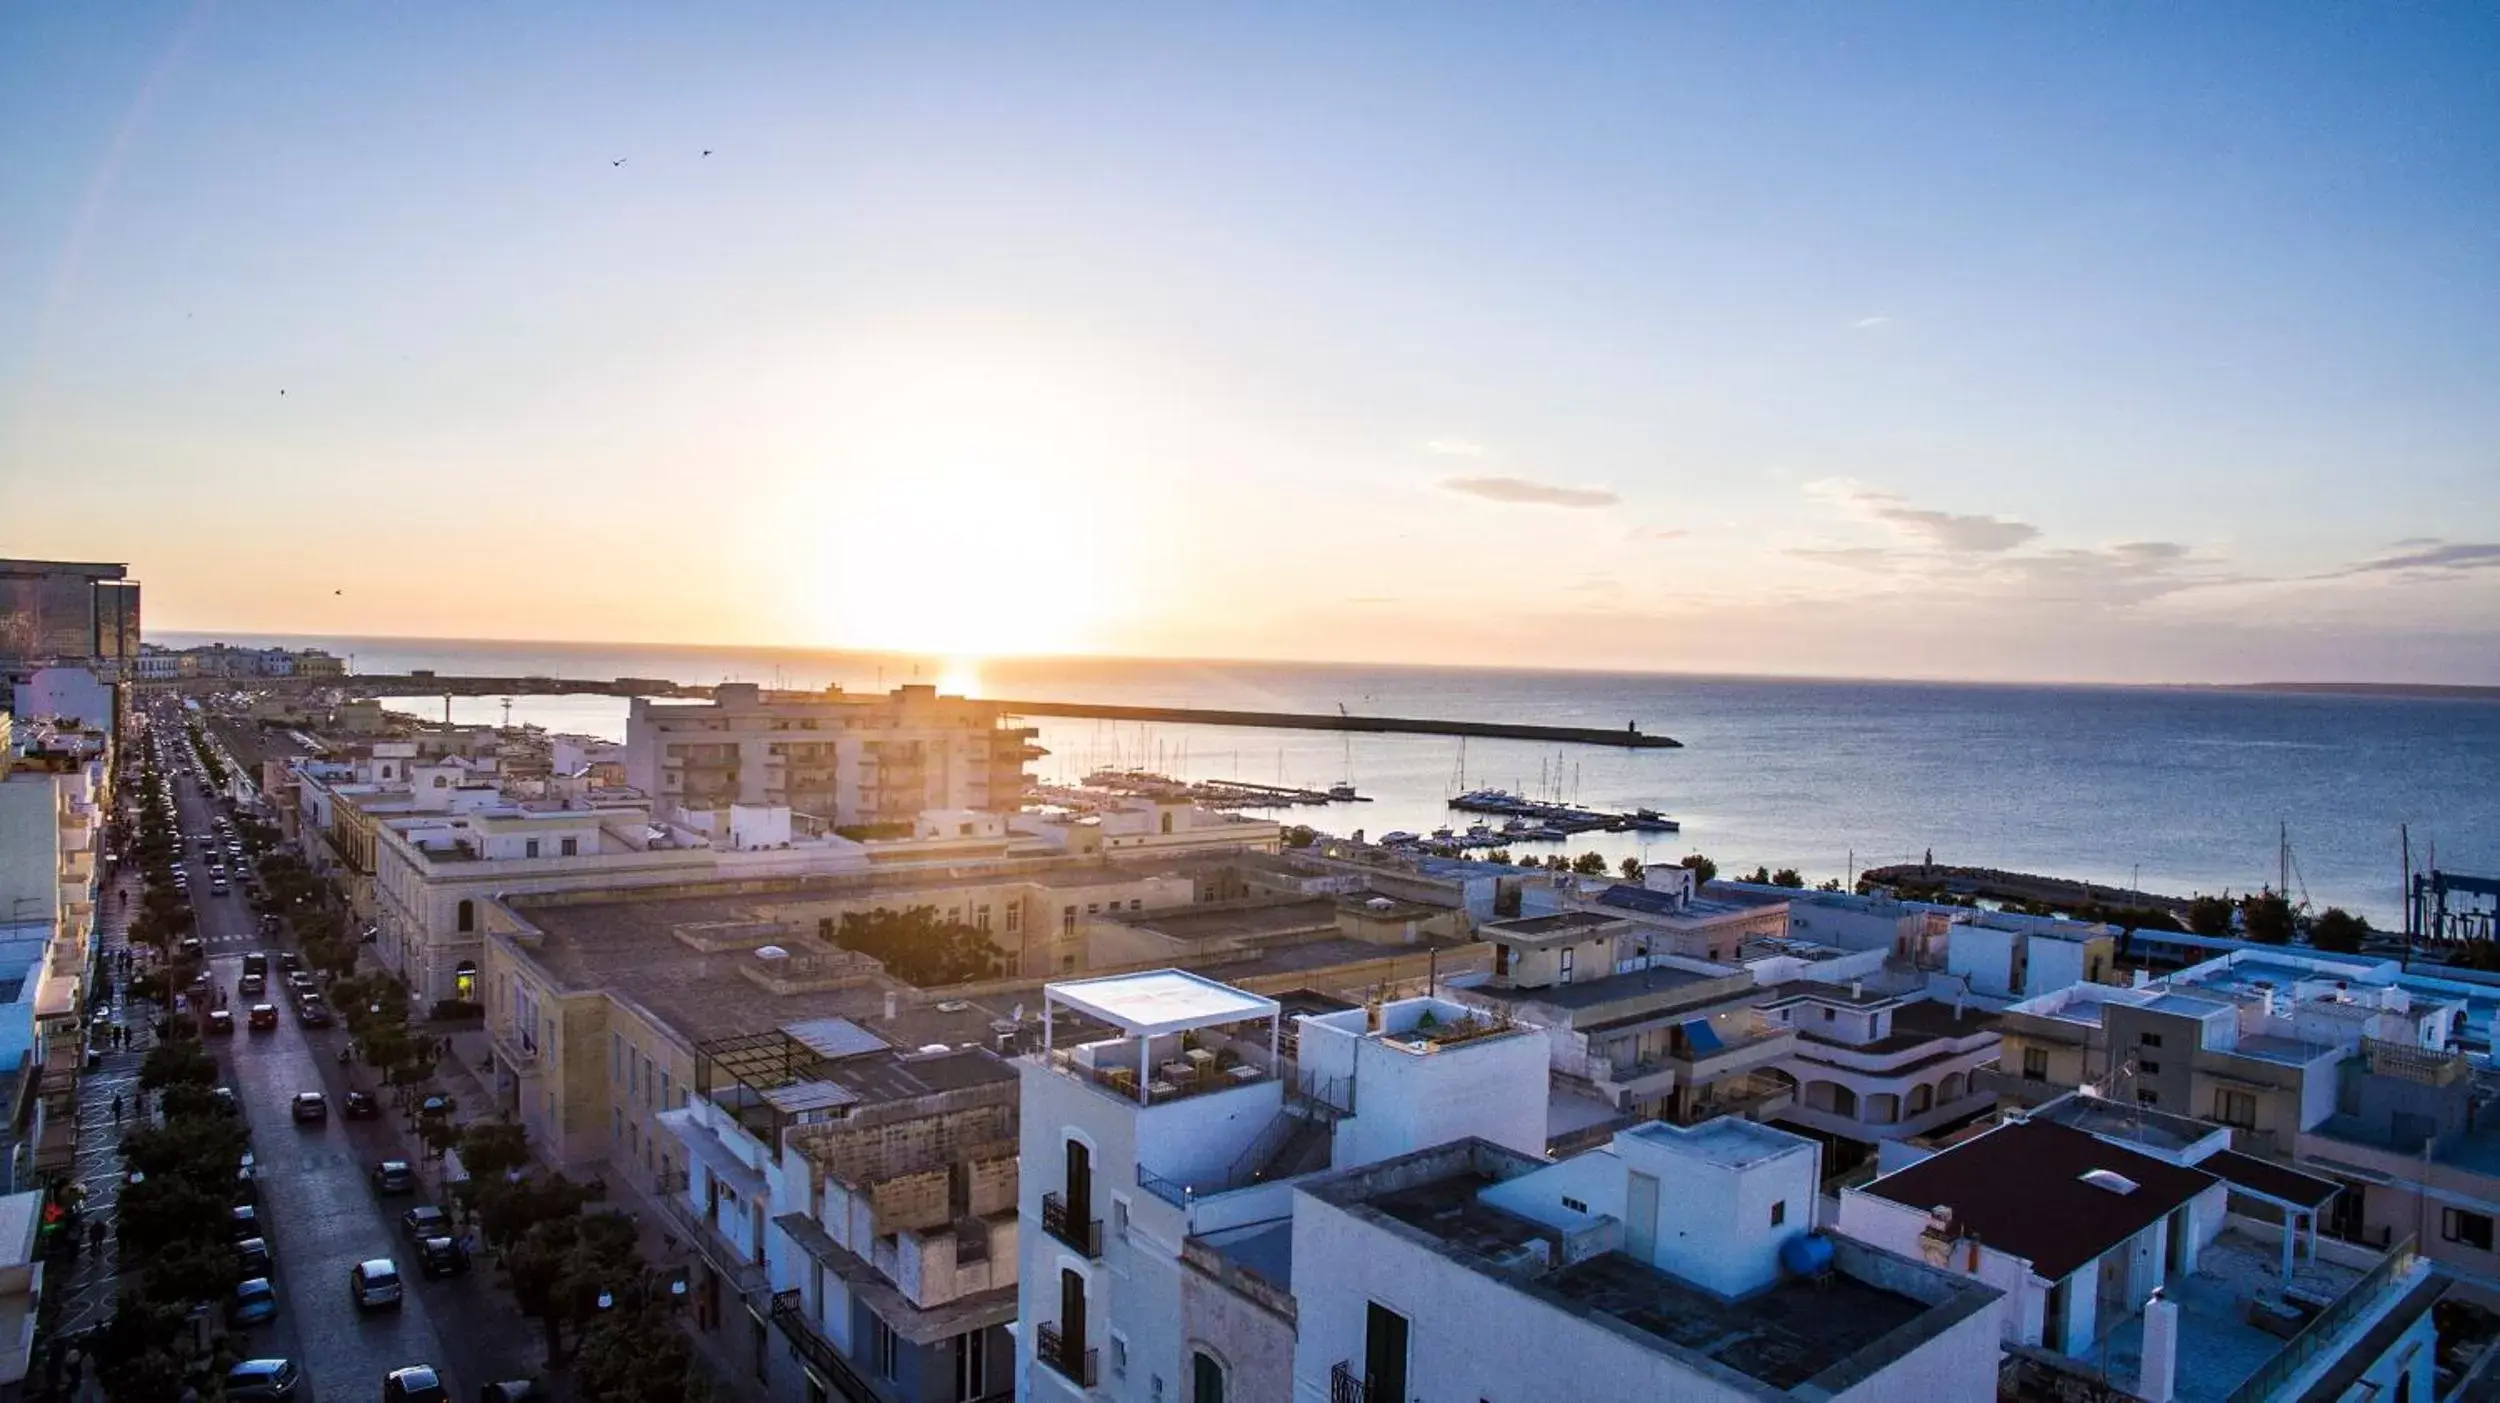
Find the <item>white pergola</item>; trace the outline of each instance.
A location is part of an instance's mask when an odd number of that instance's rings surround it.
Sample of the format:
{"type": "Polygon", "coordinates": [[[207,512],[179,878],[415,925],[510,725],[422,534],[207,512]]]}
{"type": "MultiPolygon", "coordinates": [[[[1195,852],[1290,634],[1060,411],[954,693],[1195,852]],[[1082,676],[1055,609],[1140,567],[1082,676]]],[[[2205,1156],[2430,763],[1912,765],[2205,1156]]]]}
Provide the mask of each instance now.
{"type": "Polygon", "coordinates": [[[1150,1050],[1154,1037],[1265,1018],[1269,1026],[1269,1067],[1274,1068],[1280,1047],[1280,1006],[1277,1002],[1186,971],[1167,969],[1045,985],[1044,1054],[1046,1064],[1054,1052],[1053,1006],[1061,1006],[1112,1026],[1138,1042],[1138,1101],[1149,1105],[1150,1050]]]}

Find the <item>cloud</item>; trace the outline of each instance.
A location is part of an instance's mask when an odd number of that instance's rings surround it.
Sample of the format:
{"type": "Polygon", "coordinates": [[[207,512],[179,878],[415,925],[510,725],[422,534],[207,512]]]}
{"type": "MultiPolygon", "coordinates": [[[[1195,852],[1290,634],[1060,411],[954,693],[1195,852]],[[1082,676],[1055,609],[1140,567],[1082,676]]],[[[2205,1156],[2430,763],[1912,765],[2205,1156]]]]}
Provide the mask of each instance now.
{"type": "Polygon", "coordinates": [[[1889,572],[1902,562],[1899,553],[1887,547],[1860,546],[1856,547],[1792,547],[1785,552],[1788,556],[1807,561],[1878,573],[1889,572]]]}
{"type": "Polygon", "coordinates": [[[2440,541],[2436,538],[2408,538],[2397,545],[2410,548],[2362,562],[2333,573],[2332,577],[2382,573],[2425,572],[2435,571],[2452,573],[2500,568],[2500,543],[2465,543],[2440,541]]]}
{"type": "Polygon", "coordinates": [[[1874,490],[1848,479],[1823,479],[1805,485],[1807,495],[1833,501],[1861,515],[1892,527],[1897,533],[1936,549],[1959,553],[1995,553],[2013,550],[2039,537],[2040,529],[2028,523],[1986,515],[1970,515],[1913,507],[1899,494],[1874,490]]]}
{"type": "Polygon", "coordinates": [[[1501,503],[1545,505],[1581,509],[1610,507],[1619,503],[1620,495],[1610,489],[1566,487],[1506,476],[1450,478],[1440,484],[1448,491],[1501,503]]]}
{"type": "Polygon", "coordinates": [[[1484,456],[1486,450],[1482,445],[1463,439],[1433,439],[1424,444],[1426,451],[1435,455],[1472,458],[1484,456]]]}
{"type": "Polygon", "coordinates": [[[1858,319],[1851,324],[1853,329],[1865,330],[1875,328],[1888,324],[1890,318],[1883,315],[1872,315],[1858,319]]]}
{"type": "Polygon", "coordinates": [[[1635,542],[1661,542],[1681,539],[1690,534],[1686,529],[1678,528],[1635,527],[1628,534],[1628,539],[1635,542]]]}

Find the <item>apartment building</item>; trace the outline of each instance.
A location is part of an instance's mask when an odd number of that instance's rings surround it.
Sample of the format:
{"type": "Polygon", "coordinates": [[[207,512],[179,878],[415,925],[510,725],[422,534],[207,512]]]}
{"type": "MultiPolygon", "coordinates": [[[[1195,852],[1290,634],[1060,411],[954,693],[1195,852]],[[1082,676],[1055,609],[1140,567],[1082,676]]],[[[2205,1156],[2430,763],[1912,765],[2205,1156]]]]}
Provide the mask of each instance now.
{"type": "Polygon", "coordinates": [[[2033,1104],[2087,1085],[2111,1099],[2206,1118],[2235,1128],[2240,1149],[2275,1157],[2289,1157],[2301,1132],[2323,1122],[2336,1108],[2338,1069],[2367,1039],[2441,1051],[2455,1044],[2473,1014],[2490,1027],[2476,1000],[2433,981],[2399,980],[2393,967],[2271,951],[2234,953],[2134,987],[2082,984],[2009,1006],[1999,1023],[2000,1061],[1989,1087],[2010,1104],[2033,1104]]]}
{"type": "Polygon", "coordinates": [[[708,703],[688,704],[635,699],[629,714],[625,762],[628,783],[669,805],[695,811],[741,804],[786,807],[838,827],[909,824],[926,809],[964,809],[1011,813],[1020,808],[1034,729],[1009,725],[998,703],[941,695],[931,686],[902,686],[884,696],[766,691],[752,684],[722,684],[708,703]]]}
{"type": "Polygon", "coordinates": [[[1851,1141],[1871,1143],[1927,1134],[1994,1110],[1994,1089],[1976,1074],[1995,1065],[1999,1055],[1998,1015],[1959,999],[1932,999],[1921,990],[1902,992],[1802,979],[1767,987],[1760,1009],[1765,1021],[1796,1030],[1794,1052],[1775,1069],[1797,1084],[1797,1094],[1776,1113],[1780,1121],[1851,1141]]]}
{"type": "Polygon", "coordinates": [[[1726,1114],[1765,1116],[1793,1097],[1794,1082],[1771,1072],[1797,1049],[1797,1030],[1761,1016],[1758,978],[1746,968],[1648,951],[1655,932],[1617,911],[1593,907],[1493,922],[1479,927],[1476,935],[1493,948],[1490,977],[1452,988],[1452,996],[1546,1031],[1553,1073],[1569,1088],[1585,1090],[1620,1114],[1692,1124],[1726,1114]]]}
{"type": "Polygon", "coordinates": [[[75,1157],[77,1087],[85,1050],[79,1016],[92,955],[98,897],[104,877],[105,826],[112,806],[113,750],[106,732],[77,725],[0,717],[0,1073],[15,1077],[7,1107],[16,1119],[26,1160],[14,1170],[67,1171],[75,1157]]]}
{"type": "Polygon", "coordinates": [[[2317,1215],[2337,1191],[2332,1184],[2229,1149],[2229,1131],[2165,1113],[2076,1096],[2041,1108],[1842,1193],[1836,1226],[1840,1234],[1986,1283],[2004,1293],[2002,1397],[2033,1399],[2114,1396],[2196,1403],[2264,1403],[2268,1399],[2429,1398],[2435,1349],[2430,1311],[2447,1284],[2409,1247],[2381,1253],[2319,1237],[2317,1215]]]}
{"type": "Polygon", "coordinates": [[[1619,1132],[1609,1145],[1555,1163],[1471,1138],[1317,1178],[1299,1190],[1292,1224],[1298,1322],[1294,1399],[1581,1398],[1956,1400],[1994,1397],[2005,1300],[2000,1290],[1904,1254],[1813,1230],[1820,1160],[1815,1142],[1766,1126],[1726,1118],[1692,1128],[1653,1123],[1619,1132]]]}
{"type": "Polygon", "coordinates": [[[8,558],[0,561],[0,668],[13,669],[47,663],[92,666],[112,676],[134,664],[141,650],[140,584],[128,579],[125,564],[58,562],[8,558]]]}
{"type": "Polygon", "coordinates": [[[904,1052],[848,1019],[826,1018],[701,1044],[692,1096],[659,1117],[688,1171],[664,1190],[664,1207],[703,1258],[692,1292],[696,1327],[718,1329],[736,1317],[757,1345],[751,1367],[765,1397],[794,1402],[839,1397],[859,1403],[961,1403],[1012,1396],[1010,1323],[1016,1318],[1018,1262],[1017,1076],[1007,1063],[986,1049],[904,1052]]]}
{"type": "Polygon", "coordinates": [[[1284,1003],[1183,971],[1165,969],[1047,985],[1041,1048],[1021,1059],[1021,1203],[1017,1377],[1020,1397],[1207,1400],[1312,1397],[1298,1382],[1295,1299],[1303,1281],[1296,1186],[1324,1170],[1377,1162],[1421,1147],[1464,1140],[1533,1155],[1546,1141],[1546,1051],[1538,1033],[1449,1000],[1426,997],[1288,1017],[1284,1003]]]}
{"type": "Polygon", "coordinates": [[[1716,963],[1740,963],[1748,943],[1788,936],[1791,927],[1789,894],[1717,883],[1696,887],[1694,870],[1673,864],[1644,869],[1641,884],[1613,883],[1587,898],[1575,893],[1566,898],[1565,906],[1619,916],[1632,925],[1633,954],[1662,954],[1716,963]]]}
{"type": "Polygon", "coordinates": [[[2299,1134],[2293,1159],[2298,1168],[2341,1187],[2325,1229],[2335,1237],[2384,1248],[2408,1238],[2469,1294],[2489,1304],[2500,1300],[2500,1120],[2488,1072],[2461,1051],[2366,1040],[2339,1068],[2335,1112],[2299,1134]]]}

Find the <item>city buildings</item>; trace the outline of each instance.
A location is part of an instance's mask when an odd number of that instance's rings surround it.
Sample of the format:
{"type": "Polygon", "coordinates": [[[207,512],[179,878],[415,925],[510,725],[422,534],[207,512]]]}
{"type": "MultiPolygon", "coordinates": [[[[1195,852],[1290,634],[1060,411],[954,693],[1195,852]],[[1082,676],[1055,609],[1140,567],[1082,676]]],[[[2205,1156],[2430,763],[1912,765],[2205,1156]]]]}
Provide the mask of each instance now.
{"type": "Polygon", "coordinates": [[[126,565],[0,559],[0,672],[51,664],[93,666],[116,678],[135,662],[141,650],[140,585],[128,579],[126,565]]]}
{"type": "Polygon", "coordinates": [[[1607,1146],[1555,1163],[1476,1139],[1442,1144],[1312,1181],[1299,1192],[1292,1225],[1299,1329],[1293,1398],[1583,1398],[1957,1400],[1995,1397],[2005,1299],[1999,1289],[1894,1251],[1814,1231],[1820,1160],[1814,1141],[1731,1117],[1688,1128],[1655,1122],[1619,1132],[1607,1146]]]}
{"type": "Polygon", "coordinates": [[[26,1171],[64,1169],[74,1156],[76,1091],[83,1053],[80,1014],[96,926],[96,906],[104,875],[104,831],[110,811],[113,755],[110,738],[101,730],[0,718],[0,1071],[16,1094],[5,1102],[20,1133],[4,1182],[23,1182],[26,1171]]]}
{"type": "Polygon", "coordinates": [[[1926,1134],[1990,1112],[1997,1102],[1992,1087],[1976,1076],[1999,1058],[1998,1016],[1958,998],[1942,999],[1811,980],[1772,985],[1760,1011],[1767,1022],[1796,1030],[1796,1045],[1776,1070],[1797,1084],[1797,1094],[1778,1108],[1777,1120],[1852,1141],[1876,1142],[1926,1134]]]}
{"type": "Polygon", "coordinates": [[[1843,1191],[1836,1226],[1840,1234],[1985,1282],[2006,1296],[2002,1325],[2010,1396],[2052,1400],[2115,1388],[2118,1396],[2185,1403],[2262,1403],[2263,1399],[2430,1398],[2434,1349],[2431,1308],[2447,1285],[2407,1244],[2386,1253],[2319,1237],[2319,1215],[2337,1191],[2333,1183],[2231,1150],[2229,1130],[2157,1111],[2074,1096],[1843,1191]]]}
{"type": "Polygon", "coordinates": [[[206,678],[231,680],[343,677],[347,671],[347,661],[321,649],[240,646],[218,642],[177,649],[147,643],[136,650],[130,675],[137,681],[166,682],[206,678]]]}
{"type": "Polygon", "coordinates": [[[757,1350],[752,1369],[767,1398],[947,1403],[1010,1396],[1018,1262],[1017,1078],[1010,1066],[986,1048],[903,1052],[851,1021],[830,1017],[701,1044],[692,1094],[657,1118],[687,1172],[662,1188],[664,1206],[703,1259],[691,1293],[697,1328],[714,1328],[739,1315],[760,1338],[768,1322],[783,1348],[757,1350]]]}
{"type": "Polygon", "coordinates": [[[664,804],[690,810],[723,809],[735,804],[784,807],[838,828],[909,825],[925,810],[956,809],[1011,813],[1020,809],[1033,729],[1006,725],[998,703],[941,695],[930,685],[901,686],[884,696],[767,691],[752,684],[722,684],[708,703],[680,704],[635,699],[628,720],[625,763],[628,783],[664,804]]]}

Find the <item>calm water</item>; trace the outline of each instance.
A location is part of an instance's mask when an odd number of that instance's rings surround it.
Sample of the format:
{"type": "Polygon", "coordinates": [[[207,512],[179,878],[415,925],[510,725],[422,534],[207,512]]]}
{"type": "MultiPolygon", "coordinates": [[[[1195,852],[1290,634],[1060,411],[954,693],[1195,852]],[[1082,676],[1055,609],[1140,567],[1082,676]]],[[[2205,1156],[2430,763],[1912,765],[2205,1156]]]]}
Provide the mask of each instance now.
{"type": "MultiPolygon", "coordinates": [[[[992,696],[1413,715],[1640,728],[1684,741],[1684,750],[1634,752],[1471,741],[1069,721],[1041,722],[1044,778],[1073,779],[1102,764],[1142,764],[1188,776],[1320,787],[1347,777],[1376,802],[1292,810],[1299,820],[1336,832],[1422,831],[1467,820],[1442,805],[1461,782],[1546,792],[1598,808],[1658,807],[1684,823],[1676,835],[1599,834],[1517,849],[1668,858],[1705,851],[1724,867],[1795,866],[1814,879],[1917,856],[2127,883],[2137,867],[2150,891],[2243,890],[2275,879],[2277,823],[2291,834],[2296,891],[2391,922],[2398,915],[2399,825],[2410,822],[2417,865],[2433,847],[2447,869],[2500,873],[2500,704],[2126,688],[2056,688],[1301,665],[1059,660],[948,666],[868,655],[405,640],[329,640],[361,670],[616,677],[866,688],[921,679],[992,696]]],[[[576,697],[515,700],[514,720],[622,738],[624,701],[576,697]]],[[[453,700],[457,720],[499,720],[502,705],[486,698],[453,700]]],[[[440,716],[438,699],[394,704],[440,716]]]]}

